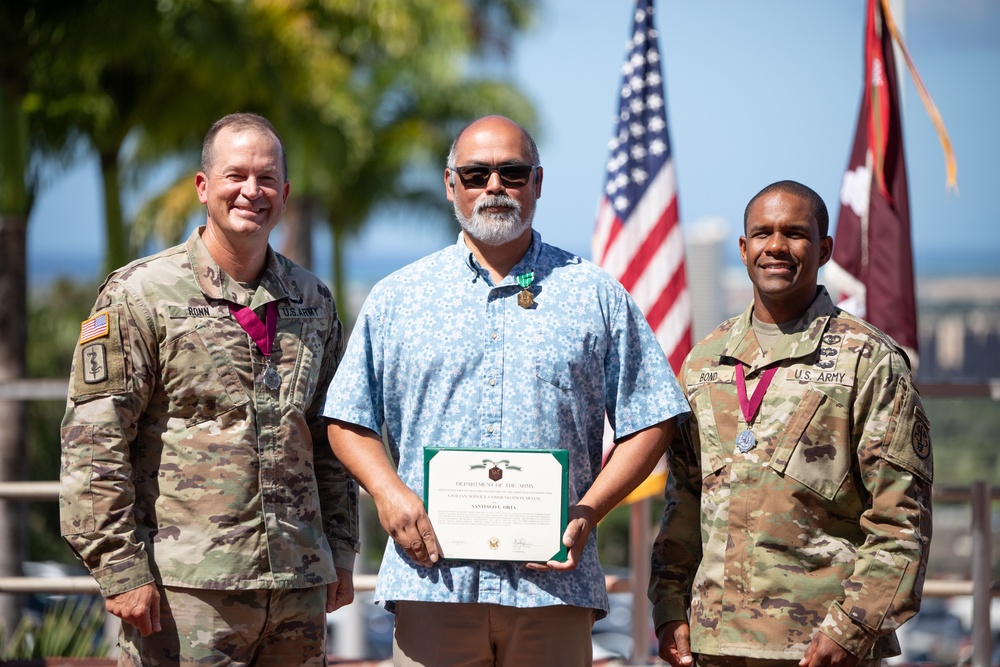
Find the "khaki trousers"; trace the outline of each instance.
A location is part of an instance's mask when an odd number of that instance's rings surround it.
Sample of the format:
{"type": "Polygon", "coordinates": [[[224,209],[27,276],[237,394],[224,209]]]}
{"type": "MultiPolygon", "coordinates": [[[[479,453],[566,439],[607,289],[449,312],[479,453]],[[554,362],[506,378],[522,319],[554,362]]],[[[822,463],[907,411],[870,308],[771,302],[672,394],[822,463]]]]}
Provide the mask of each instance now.
{"type": "MultiPolygon", "coordinates": [[[[712,655],[706,654],[694,654],[694,667],[798,667],[799,660],[760,659],[745,657],[712,655]]],[[[857,667],[880,667],[882,660],[862,660],[857,667]]]]}
{"type": "Polygon", "coordinates": [[[563,605],[533,608],[515,608],[492,604],[440,603],[396,601],[393,664],[397,667],[586,667],[592,664],[591,630],[595,619],[594,609],[563,605]]]}

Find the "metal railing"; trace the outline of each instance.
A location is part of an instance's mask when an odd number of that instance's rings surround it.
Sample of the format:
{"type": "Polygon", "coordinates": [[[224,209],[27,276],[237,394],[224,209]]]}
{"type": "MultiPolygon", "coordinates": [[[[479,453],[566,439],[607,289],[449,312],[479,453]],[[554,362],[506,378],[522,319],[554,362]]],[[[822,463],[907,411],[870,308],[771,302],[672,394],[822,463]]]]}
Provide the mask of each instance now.
{"type": "MultiPolygon", "coordinates": [[[[1000,499],[1000,488],[991,488],[987,482],[979,481],[972,484],[971,488],[959,487],[941,487],[934,490],[934,502],[955,503],[970,503],[972,510],[971,531],[973,544],[971,580],[927,580],[922,593],[926,598],[935,597],[972,596],[973,601],[972,624],[973,655],[971,667],[990,667],[990,659],[992,638],[990,616],[991,597],[1000,597],[1000,589],[991,582],[991,560],[992,546],[991,523],[991,503],[1000,499]]],[[[15,594],[99,594],[99,587],[91,576],[37,577],[16,577],[0,577],[0,593],[15,594]]],[[[0,482],[0,498],[39,501],[53,501],[58,499],[59,482],[47,481],[29,482],[0,482]]],[[[644,594],[646,583],[609,575],[606,579],[608,592],[632,592],[639,596],[644,594]]],[[[357,592],[374,590],[376,575],[355,574],[354,587],[357,592]]],[[[636,619],[642,622],[645,636],[645,619],[636,619]]]]}
{"type": "MultiPolygon", "coordinates": [[[[992,637],[990,611],[992,597],[1000,597],[1000,588],[991,581],[992,534],[991,529],[991,503],[1000,499],[1000,488],[994,490],[986,481],[976,481],[970,487],[934,487],[934,502],[955,503],[969,503],[972,509],[971,529],[972,543],[972,580],[929,580],[924,583],[923,597],[971,596],[973,600],[972,625],[973,656],[970,667],[990,667],[992,637]]],[[[91,576],[52,577],[23,577],[0,577],[0,594],[99,594],[99,587],[91,576]]],[[[68,381],[55,379],[22,379],[0,381],[0,400],[65,400],[68,390],[68,381]]],[[[918,390],[925,397],[958,398],[987,398],[1000,401],[1000,378],[988,382],[966,383],[921,383],[918,390]]],[[[32,501],[52,501],[58,499],[59,481],[38,481],[28,482],[0,481],[0,499],[32,501]]],[[[637,600],[645,594],[646,581],[609,576],[606,580],[608,592],[632,592],[637,600]]],[[[629,539],[634,548],[648,543],[648,528],[633,521],[630,532],[640,532],[629,539]]],[[[357,575],[353,578],[355,591],[374,591],[376,575],[357,575]]],[[[645,622],[634,618],[633,637],[638,648],[645,639],[645,622]]],[[[634,651],[632,664],[649,664],[641,652],[634,651]]]]}

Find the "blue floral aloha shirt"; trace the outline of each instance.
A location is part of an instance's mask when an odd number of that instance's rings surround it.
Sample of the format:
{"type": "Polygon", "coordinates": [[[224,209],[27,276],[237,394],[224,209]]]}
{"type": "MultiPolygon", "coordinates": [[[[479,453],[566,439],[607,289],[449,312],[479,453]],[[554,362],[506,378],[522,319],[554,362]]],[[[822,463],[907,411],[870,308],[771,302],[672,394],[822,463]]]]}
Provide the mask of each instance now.
{"type": "MultiPolygon", "coordinates": [[[[327,394],[323,415],[385,434],[401,479],[423,498],[424,447],[568,449],[570,453],[569,503],[578,503],[601,470],[605,411],[618,439],[676,416],[685,416],[690,410],[676,379],[642,313],[619,283],[595,265],[545,243],[536,230],[529,251],[500,284],[493,285],[460,236],[457,243],[395,272],[375,285],[360,313],[345,354],[327,394]],[[519,307],[517,276],[534,271],[532,308],[519,307]]],[[[566,604],[608,611],[608,598],[593,531],[577,569],[567,572],[538,572],[512,562],[441,560],[430,569],[414,564],[390,537],[375,586],[377,599],[392,611],[394,600],[491,603],[522,608],[566,604]]]]}

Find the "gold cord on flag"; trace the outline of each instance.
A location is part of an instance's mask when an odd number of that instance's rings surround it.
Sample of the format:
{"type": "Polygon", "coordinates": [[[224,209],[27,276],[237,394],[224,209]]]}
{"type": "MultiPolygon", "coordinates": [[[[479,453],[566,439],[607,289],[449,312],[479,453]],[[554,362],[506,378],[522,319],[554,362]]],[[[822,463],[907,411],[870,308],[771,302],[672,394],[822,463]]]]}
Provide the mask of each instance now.
{"type": "Polygon", "coordinates": [[[889,0],[881,0],[885,21],[892,37],[899,46],[906,62],[907,66],[929,116],[937,131],[938,136],[943,148],[946,165],[947,182],[946,187],[958,194],[957,177],[957,163],[949,136],[940,113],[923,83],[904,42],[898,30],[889,6],[889,0]]]}

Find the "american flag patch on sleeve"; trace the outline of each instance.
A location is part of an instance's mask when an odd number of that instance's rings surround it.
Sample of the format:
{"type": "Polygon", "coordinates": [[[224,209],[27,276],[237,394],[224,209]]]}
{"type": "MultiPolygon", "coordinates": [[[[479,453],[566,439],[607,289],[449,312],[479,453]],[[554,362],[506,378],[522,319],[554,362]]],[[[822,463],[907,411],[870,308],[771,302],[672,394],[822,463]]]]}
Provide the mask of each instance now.
{"type": "Polygon", "coordinates": [[[80,344],[102,337],[107,336],[109,332],[109,316],[107,310],[85,321],[81,325],[80,344]]]}

